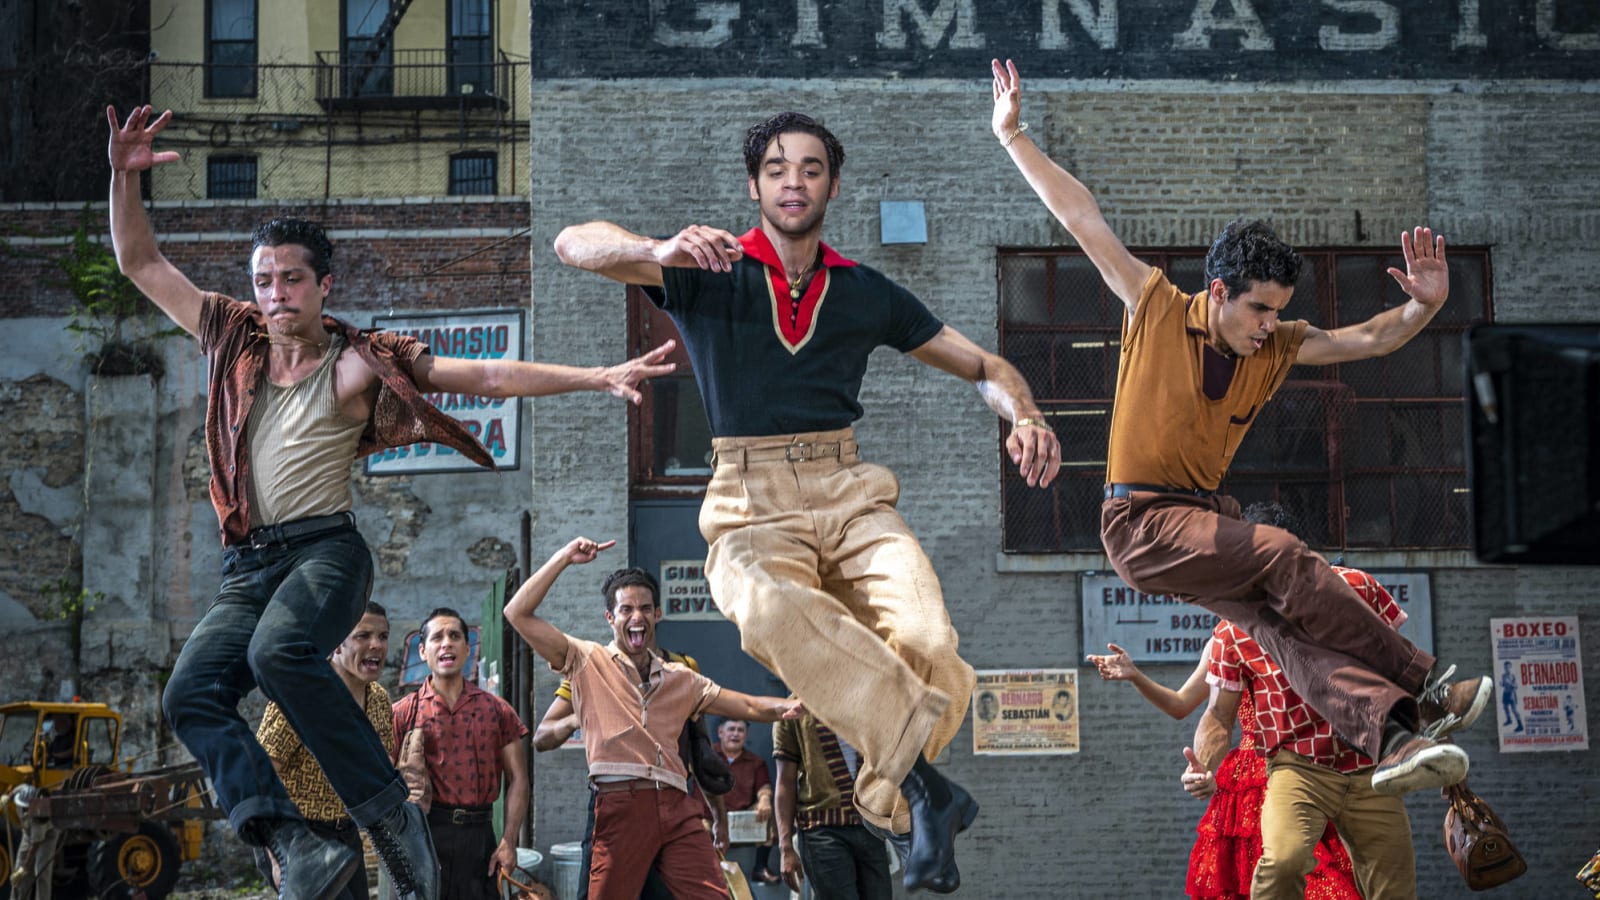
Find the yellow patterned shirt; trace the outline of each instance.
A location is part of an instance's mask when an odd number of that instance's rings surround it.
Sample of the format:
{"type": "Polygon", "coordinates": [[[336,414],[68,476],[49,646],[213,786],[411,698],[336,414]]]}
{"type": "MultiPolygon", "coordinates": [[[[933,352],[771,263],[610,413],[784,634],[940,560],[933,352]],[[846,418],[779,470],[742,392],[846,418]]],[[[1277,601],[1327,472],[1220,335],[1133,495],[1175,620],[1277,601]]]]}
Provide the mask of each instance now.
{"type": "MultiPolygon", "coordinates": [[[[334,822],[348,817],[345,806],[334,791],[318,764],[275,703],[269,702],[256,735],[259,742],[276,765],[287,792],[305,819],[326,822],[334,822]]],[[[379,683],[369,683],[364,701],[366,714],[392,759],[394,755],[394,734],[390,696],[379,683]]]]}

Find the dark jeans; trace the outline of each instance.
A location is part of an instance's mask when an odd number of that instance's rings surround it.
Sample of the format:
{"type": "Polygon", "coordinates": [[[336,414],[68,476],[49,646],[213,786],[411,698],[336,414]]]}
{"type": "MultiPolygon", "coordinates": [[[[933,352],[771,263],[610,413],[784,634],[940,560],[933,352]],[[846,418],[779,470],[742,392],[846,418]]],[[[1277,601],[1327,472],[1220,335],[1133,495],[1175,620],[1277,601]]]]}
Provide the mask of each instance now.
{"type": "Polygon", "coordinates": [[[810,882],[813,900],[888,900],[893,896],[888,859],[883,840],[873,836],[862,826],[824,826],[800,831],[799,850],[805,878],[810,882]]]}
{"type": "MultiPolygon", "coordinates": [[[[589,900],[588,891],[589,874],[592,861],[596,793],[592,789],[588,791],[587,820],[582,845],[581,876],[576,900],[589,900]]],[[[652,865],[640,895],[640,900],[674,900],[655,867],[652,865]]]]}
{"type": "MultiPolygon", "coordinates": [[[[307,828],[320,836],[341,842],[360,855],[364,853],[359,829],[348,819],[343,826],[307,819],[307,828]]],[[[354,874],[340,893],[335,896],[335,900],[370,900],[366,868],[363,864],[358,866],[354,874]]],[[[267,883],[277,889],[277,885],[272,876],[272,862],[265,847],[253,847],[253,851],[257,868],[267,883]]]]}
{"type": "Polygon", "coordinates": [[[359,620],[371,590],[373,567],[368,547],[353,526],[262,549],[240,546],[224,548],[221,590],[182,648],[162,698],[165,715],[178,737],[201,764],[236,833],[249,845],[263,842],[251,824],[255,819],[300,818],[267,756],[236,707],[253,687],[278,704],[359,827],[371,825],[407,799],[406,787],[365,714],[326,660],[359,620]]]}

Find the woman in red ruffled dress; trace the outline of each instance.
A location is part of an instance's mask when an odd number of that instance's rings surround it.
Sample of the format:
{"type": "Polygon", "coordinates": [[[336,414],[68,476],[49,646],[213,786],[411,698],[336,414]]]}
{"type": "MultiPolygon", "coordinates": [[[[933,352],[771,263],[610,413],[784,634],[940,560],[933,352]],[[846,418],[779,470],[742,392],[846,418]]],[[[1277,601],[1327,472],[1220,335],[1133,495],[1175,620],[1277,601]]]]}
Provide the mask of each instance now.
{"type": "MultiPolygon", "coordinates": [[[[1215,790],[1197,827],[1197,837],[1190,856],[1185,892],[1194,900],[1248,900],[1252,875],[1261,852],[1260,813],[1266,785],[1266,761],[1257,748],[1258,729],[1251,690],[1241,691],[1238,716],[1241,732],[1240,743],[1228,752],[1215,771],[1215,790]]],[[[1205,651],[1201,661],[1184,685],[1176,691],[1152,680],[1137,667],[1121,647],[1109,643],[1110,655],[1089,655],[1104,680],[1130,681],[1151,704],[1176,719],[1184,719],[1207,698],[1209,691],[1206,681],[1205,651]]],[[[1351,861],[1331,822],[1315,850],[1317,866],[1307,877],[1306,900],[1359,900],[1351,861]]]]}

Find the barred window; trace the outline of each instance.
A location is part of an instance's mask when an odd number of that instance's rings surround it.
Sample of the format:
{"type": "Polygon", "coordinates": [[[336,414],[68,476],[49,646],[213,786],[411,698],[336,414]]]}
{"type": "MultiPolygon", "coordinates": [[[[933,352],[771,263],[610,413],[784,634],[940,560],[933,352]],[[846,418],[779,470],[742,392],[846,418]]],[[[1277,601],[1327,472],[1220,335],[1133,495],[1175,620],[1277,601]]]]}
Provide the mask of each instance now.
{"type": "Polygon", "coordinates": [[[214,199],[248,199],[257,197],[257,158],[253,156],[211,156],[207,162],[207,197],[214,199]]]}
{"type": "MultiPolygon", "coordinates": [[[[1260,414],[1237,453],[1221,488],[1245,505],[1266,499],[1284,504],[1301,520],[1301,538],[1318,548],[1461,549],[1470,545],[1470,499],[1467,482],[1462,394],[1462,336],[1470,323],[1491,318],[1491,273],[1487,247],[1450,247],[1451,297],[1427,328],[1399,351],[1379,359],[1320,367],[1298,366],[1260,414]]],[[[1082,252],[1075,249],[1002,249],[998,256],[1000,353],[1020,369],[1062,444],[1063,466],[1057,482],[1048,491],[1028,487],[1002,452],[1003,550],[1016,553],[1097,552],[1109,430],[1124,307],[1082,252]]],[[[1301,249],[1306,262],[1285,316],[1328,329],[1358,323],[1407,300],[1386,269],[1405,266],[1398,250],[1301,249]]],[[[1203,290],[1205,248],[1133,251],[1187,291],[1203,290]]]]}
{"type": "Polygon", "coordinates": [[[471,152],[452,155],[450,161],[448,195],[492,195],[496,193],[497,183],[497,158],[494,152],[471,152]]]}

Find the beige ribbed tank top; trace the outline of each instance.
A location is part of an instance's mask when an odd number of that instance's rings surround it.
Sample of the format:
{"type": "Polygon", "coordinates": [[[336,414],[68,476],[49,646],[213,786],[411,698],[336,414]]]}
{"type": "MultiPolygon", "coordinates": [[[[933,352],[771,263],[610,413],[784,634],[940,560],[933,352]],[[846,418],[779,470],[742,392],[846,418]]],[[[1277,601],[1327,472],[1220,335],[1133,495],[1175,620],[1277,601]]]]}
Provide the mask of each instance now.
{"type": "Polygon", "coordinates": [[[249,485],[252,528],[347,511],[352,507],[350,479],[356,448],[367,422],[346,418],[339,410],[334,379],[337,359],[344,348],[343,336],[336,333],[319,366],[309,375],[289,387],[274,385],[264,372],[247,421],[247,438],[251,464],[249,485]]]}

